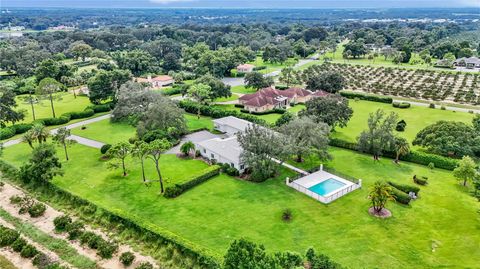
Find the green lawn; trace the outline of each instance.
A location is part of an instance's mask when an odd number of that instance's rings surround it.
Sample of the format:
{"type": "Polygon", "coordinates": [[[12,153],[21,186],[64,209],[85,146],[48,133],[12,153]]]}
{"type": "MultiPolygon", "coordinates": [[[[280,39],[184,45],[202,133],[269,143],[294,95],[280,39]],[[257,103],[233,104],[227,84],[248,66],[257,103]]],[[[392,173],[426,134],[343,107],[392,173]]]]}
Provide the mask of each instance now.
{"type": "MultiPolygon", "coordinates": [[[[128,138],[135,137],[136,133],[136,128],[128,124],[124,123],[112,123],[109,119],[104,120],[93,123],[86,125],[86,129],[82,130],[81,127],[76,128],[71,130],[72,134],[73,134],[98,141],[105,143],[114,144],[123,141],[128,141],[128,138]]],[[[200,129],[205,128],[209,130],[213,130],[213,124],[210,117],[201,116],[198,120],[196,115],[189,114],[185,114],[188,129],[192,131],[200,129]]]]}
{"type": "MultiPolygon", "coordinates": [[[[129,212],[150,224],[162,227],[191,241],[223,255],[232,240],[242,237],[264,244],[269,251],[287,250],[303,252],[312,245],[320,252],[351,268],[476,268],[480,262],[480,220],[478,216],[480,205],[452,176],[450,172],[436,169],[432,171],[423,166],[402,163],[399,167],[386,158],[375,164],[370,156],[332,147],[331,153],[335,159],[328,164],[339,171],[363,180],[364,187],[328,205],[324,205],[284,185],[284,177],[294,175],[284,169],[280,177],[260,184],[246,182],[221,175],[171,200],[167,200],[158,195],[158,186],[145,187],[141,182],[137,163],[128,160],[129,177],[120,177],[120,171],[107,170],[104,162],[99,161],[100,151],[75,144],[70,150],[71,161],[64,163],[65,175],[54,179],[54,184],[109,209],[129,212]],[[396,182],[412,184],[411,179],[413,175],[424,175],[429,177],[429,185],[421,188],[420,199],[407,206],[389,203],[387,207],[392,211],[393,217],[386,220],[377,219],[366,213],[370,203],[367,198],[368,188],[377,180],[391,180],[396,182]],[[293,211],[293,219],[289,224],[281,220],[282,213],[287,207],[293,211]]],[[[179,180],[206,166],[203,162],[178,159],[172,155],[164,155],[161,160],[161,169],[169,182],[179,180]]],[[[22,144],[5,149],[4,158],[17,165],[26,159],[26,154],[29,150],[27,145],[22,144]]],[[[147,175],[153,175],[150,166],[147,175]]]]}
{"type": "Polygon", "coordinates": [[[261,66],[265,66],[268,68],[257,71],[263,74],[271,73],[271,72],[275,71],[280,70],[288,66],[292,66],[296,64],[297,62],[294,58],[290,58],[284,63],[274,63],[264,62],[262,58],[262,56],[257,56],[255,60],[256,61],[249,62],[249,63],[254,65],[257,67],[261,66]]]}
{"type": "MultiPolygon", "coordinates": [[[[61,92],[55,95],[54,104],[54,109],[57,117],[64,113],[68,112],[79,111],[83,111],[87,106],[91,105],[88,97],[84,96],[77,96],[76,99],[72,93],[61,92]]],[[[47,99],[43,99],[34,105],[35,114],[37,119],[44,118],[52,117],[52,111],[50,101],[47,99]]],[[[17,110],[25,110],[25,118],[23,122],[29,123],[29,122],[33,121],[32,110],[30,104],[23,98],[27,95],[17,96],[16,98],[18,106],[17,105],[17,110]]]]}
{"type": "Polygon", "coordinates": [[[395,112],[399,115],[399,120],[403,119],[408,124],[404,132],[397,133],[412,142],[418,132],[426,126],[441,120],[458,121],[472,123],[473,115],[469,113],[460,112],[456,112],[448,110],[432,109],[425,107],[415,106],[405,109],[394,108],[391,104],[385,104],[377,102],[363,101],[362,100],[358,101],[350,100],[349,104],[354,111],[353,115],[346,128],[336,128],[336,132],[332,133],[334,137],[343,139],[354,142],[360,133],[367,128],[367,123],[369,114],[374,112],[378,109],[383,109],[386,113],[395,112]]]}
{"type": "Polygon", "coordinates": [[[239,86],[235,86],[231,87],[231,91],[235,93],[245,94],[249,94],[257,92],[256,91],[256,90],[252,88],[247,88],[243,85],[239,86]]]}
{"type": "Polygon", "coordinates": [[[238,100],[239,98],[239,96],[235,94],[233,94],[229,97],[224,97],[218,98],[213,101],[217,102],[224,102],[238,100]]]}

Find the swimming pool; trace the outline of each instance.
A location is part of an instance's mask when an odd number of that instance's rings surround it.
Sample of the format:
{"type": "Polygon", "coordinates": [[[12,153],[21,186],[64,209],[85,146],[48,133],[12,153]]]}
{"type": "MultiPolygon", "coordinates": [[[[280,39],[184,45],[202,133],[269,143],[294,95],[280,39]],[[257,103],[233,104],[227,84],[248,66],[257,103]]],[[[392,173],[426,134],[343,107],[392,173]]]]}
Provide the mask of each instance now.
{"type": "Polygon", "coordinates": [[[331,178],[330,178],[308,188],[311,191],[320,195],[324,196],[336,190],[341,188],[346,185],[346,184],[335,179],[331,178]]]}

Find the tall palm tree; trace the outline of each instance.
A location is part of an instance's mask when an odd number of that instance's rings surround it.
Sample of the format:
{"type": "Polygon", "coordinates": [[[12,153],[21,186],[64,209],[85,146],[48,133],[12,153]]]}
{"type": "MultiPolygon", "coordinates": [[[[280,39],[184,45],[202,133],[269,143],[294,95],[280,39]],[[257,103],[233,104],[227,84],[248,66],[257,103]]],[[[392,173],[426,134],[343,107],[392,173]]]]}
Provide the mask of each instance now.
{"type": "Polygon", "coordinates": [[[395,139],[394,146],[396,154],[395,163],[399,164],[399,158],[409,153],[410,151],[410,145],[408,141],[404,138],[400,137],[396,137],[395,139]]]}
{"type": "Polygon", "coordinates": [[[43,124],[37,123],[38,124],[34,124],[31,130],[33,133],[33,137],[41,144],[46,141],[50,134],[49,132],[43,124]]]}
{"type": "Polygon", "coordinates": [[[53,140],[57,143],[63,146],[67,162],[69,159],[69,158],[67,150],[67,146],[75,142],[73,140],[69,140],[68,138],[71,134],[70,130],[64,127],[63,128],[59,128],[56,132],[53,137],[53,140]]]}
{"type": "Polygon", "coordinates": [[[383,181],[378,181],[374,183],[374,185],[370,188],[369,199],[371,200],[374,211],[378,213],[382,211],[385,207],[386,203],[390,200],[394,200],[394,198],[392,194],[392,187],[383,181]]]}

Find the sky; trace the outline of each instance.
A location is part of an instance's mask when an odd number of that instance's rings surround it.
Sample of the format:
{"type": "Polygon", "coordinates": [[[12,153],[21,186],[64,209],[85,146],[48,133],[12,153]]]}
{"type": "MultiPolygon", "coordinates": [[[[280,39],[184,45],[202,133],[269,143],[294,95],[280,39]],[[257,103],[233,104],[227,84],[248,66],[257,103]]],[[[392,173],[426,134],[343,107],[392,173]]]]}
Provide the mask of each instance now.
{"type": "Polygon", "coordinates": [[[176,7],[189,8],[394,8],[403,7],[408,8],[423,7],[435,7],[439,8],[446,7],[479,7],[480,14],[480,0],[0,0],[0,7],[64,7],[87,8],[104,8],[108,7],[121,8],[172,8],[176,7]]]}

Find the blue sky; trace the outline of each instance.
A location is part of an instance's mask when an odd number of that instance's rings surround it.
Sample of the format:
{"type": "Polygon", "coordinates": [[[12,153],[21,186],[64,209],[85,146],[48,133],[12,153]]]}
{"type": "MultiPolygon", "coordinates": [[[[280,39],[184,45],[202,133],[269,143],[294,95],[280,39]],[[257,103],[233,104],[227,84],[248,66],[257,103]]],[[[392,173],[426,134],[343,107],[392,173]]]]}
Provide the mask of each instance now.
{"type": "Polygon", "coordinates": [[[152,7],[163,8],[168,7],[227,8],[241,7],[242,8],[380,8],[403,7],[480,7],[480,0],[0,0],[0,5],[4,7],[120,7],[124,8],[133,7],[152,7]]]}

